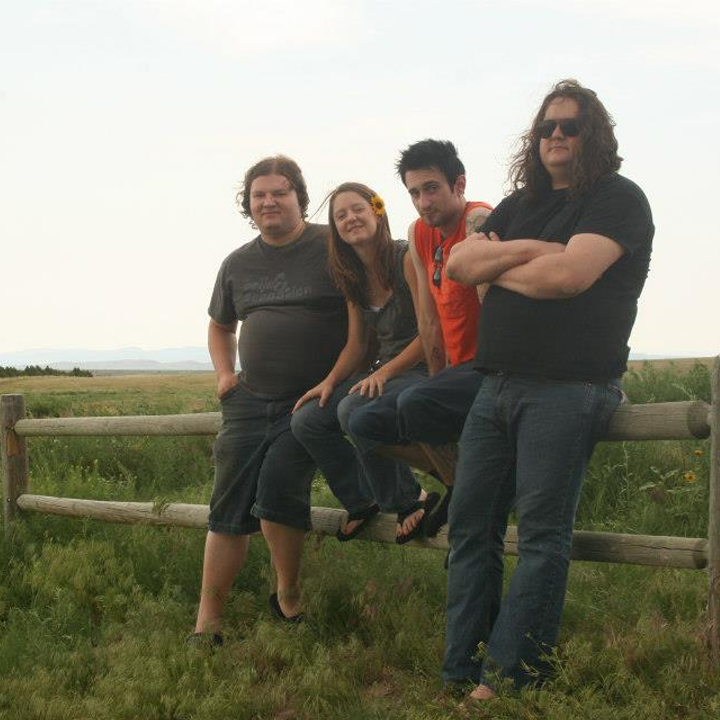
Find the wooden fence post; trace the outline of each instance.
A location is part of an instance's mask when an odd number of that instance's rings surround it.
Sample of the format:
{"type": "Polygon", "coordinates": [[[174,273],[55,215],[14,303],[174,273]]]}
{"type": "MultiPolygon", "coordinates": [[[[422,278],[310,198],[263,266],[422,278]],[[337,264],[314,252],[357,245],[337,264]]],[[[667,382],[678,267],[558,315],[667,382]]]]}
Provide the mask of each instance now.
{"type": "Polygon", "coordinates": [[[21,494],[26,493],[28,488],[29,468],[26,439],[17,435],[14,431],[14,426],[17,421],[26,417],[24,396],[20,394],[8,394],[1,397],[0,410],[0,447],[2,460],[3,482],[3,506],[4,528],[6,538],[10,535],[13,522],[18,512],[17,499],[21,494]]]}
{"type": "Polygon", "coordinates": [[[711,386],[712,390],[711,395],[712,405],[710,422],[711,430],[709,508],[708,545],[709,561],[708,565],[709,583],[708,618],[708,638],[713,662],[720,666],[720,355],[715,361],[712,373],[711,386]]]}

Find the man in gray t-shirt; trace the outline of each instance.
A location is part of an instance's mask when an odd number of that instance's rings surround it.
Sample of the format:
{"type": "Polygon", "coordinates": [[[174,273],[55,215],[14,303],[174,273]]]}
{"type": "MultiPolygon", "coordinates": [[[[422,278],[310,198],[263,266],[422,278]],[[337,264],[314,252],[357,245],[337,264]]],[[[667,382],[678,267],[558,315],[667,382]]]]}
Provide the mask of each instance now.
{"type": "Polygon", "coordinates": [[[248,170],[237,198],[243,214],[261,231],[258,237],[231,253],[220,267],[210,304],[209,350],[217,376],[223,423],[214,446],[215,474],[204,560],[201,598],[193,641],[223,642],[220,627],[225,600],[247,554],[250,534],[260,529],[269,546],[277,580],[277,591],[270,596],[270,608],[279,619],[296,622],[301,619],[299,572],[305,532],[310,528],[310,486],[315,467],[311,458],[290,432],[290,412],[299,397],[328,374],[347,338],[347,316],[344,300],[327,274],[326,228],[304,222],[309,198],[302,174],[296,163],[283,155],[263,159],[248,170]],[[235,373],[236,347],[239,351],[241,372],[235,373]],[[241,320],[239,340],[235,337],[241,320]]]}

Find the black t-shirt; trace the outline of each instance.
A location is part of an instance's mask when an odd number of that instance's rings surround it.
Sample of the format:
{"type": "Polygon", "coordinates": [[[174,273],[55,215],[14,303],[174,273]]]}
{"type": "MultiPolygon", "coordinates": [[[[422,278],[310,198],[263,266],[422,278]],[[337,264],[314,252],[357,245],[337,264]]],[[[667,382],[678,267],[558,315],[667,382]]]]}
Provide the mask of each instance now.
{"type": "Polygon", "coordinates": [[[532,202],[523,190],[515,192],[500,203],[483,225],[482,232],[496,232],[503,241],[530,238],[567,244],[571,237],[580,233],[594,233],[610,238],[622,246],[626,252],[587,290],[569,299],[539,300],[493,285],[484,299],[476,360],[478,368],[565,380],[603,381],[622,376],[627,368],[628,340],[637,313],[637,302],[648,272],[654,226],[648,201],[639,186],[619,175],[613,174],[600,180],[593,189],[580,198],[568,199],[566,190],[552,191],[532,202]]]}
{"type": "Polygon", "coordinates": [[[283,247],[271,246],[258,237],[231,253],[223,262],[218,274],[208,312],[217,323],[228,324],[238,320],[242,321],[238,344],[241,384],[258,396],[275,399],[297,396],[321,381],[333,366],[347,338],[347,313],[344,299],[333,283],[327,271],[327,226],[309,224],[298,239],[283,247]]]}

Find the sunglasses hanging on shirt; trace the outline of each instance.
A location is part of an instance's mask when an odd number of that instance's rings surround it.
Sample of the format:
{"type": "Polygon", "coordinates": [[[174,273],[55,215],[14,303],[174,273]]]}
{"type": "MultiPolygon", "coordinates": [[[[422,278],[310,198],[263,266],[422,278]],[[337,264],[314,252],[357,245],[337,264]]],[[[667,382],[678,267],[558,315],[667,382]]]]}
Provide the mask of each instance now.
{"type": "Polygon", "coordinates": [[[432,277],[433,284],[436,288],[440,287],[442,280],[443,252],[442,244],[437,246],[433,257],[434,265],[434,271],[432,277]]]}

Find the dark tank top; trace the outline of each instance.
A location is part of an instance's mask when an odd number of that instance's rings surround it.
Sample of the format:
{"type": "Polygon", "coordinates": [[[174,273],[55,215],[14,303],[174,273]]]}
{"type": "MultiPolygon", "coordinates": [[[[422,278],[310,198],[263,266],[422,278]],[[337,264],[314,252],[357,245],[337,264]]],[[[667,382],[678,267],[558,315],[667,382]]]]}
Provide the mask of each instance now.
{"type": "Polygon", "coordinates": [[[416,316],[411,292],[405,277],[403,265],[408,246],[407,241],[395,241],[396,246],[393,294],[384,306],[378,310],[367,307],[360,308],[367,327],[374,331],[378,350],[372,367],[378,367],[390,361],[404,350],[418,335],[416,316]]]}

